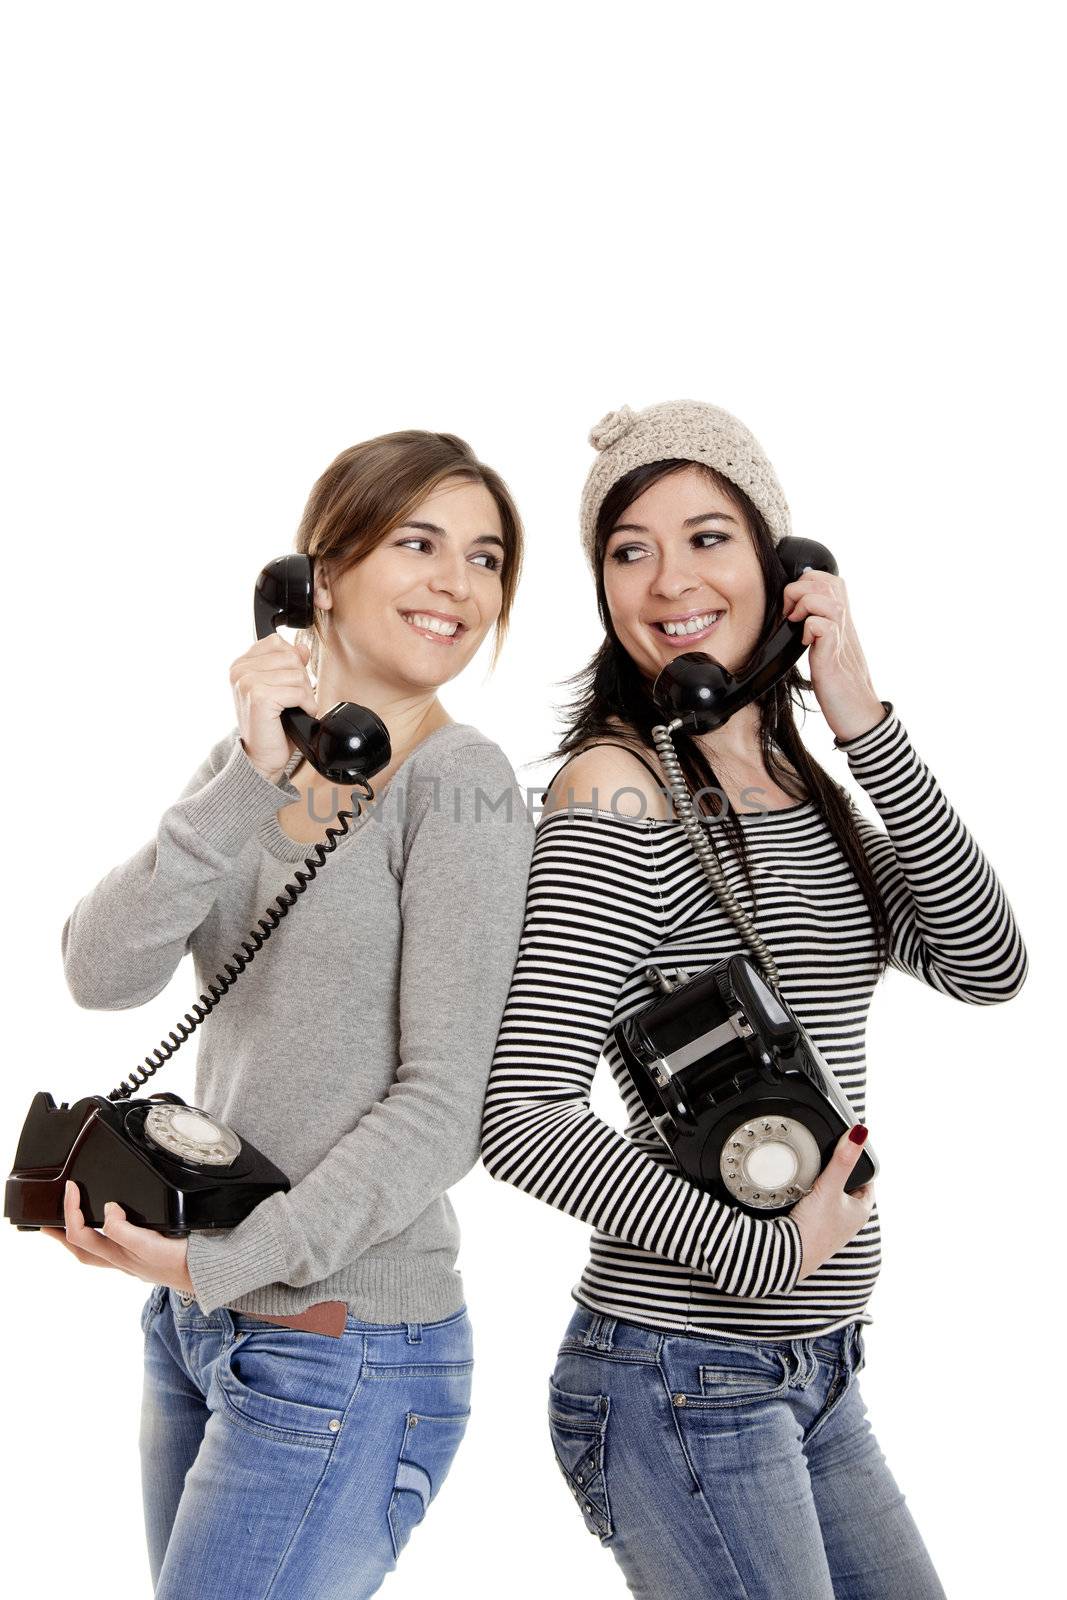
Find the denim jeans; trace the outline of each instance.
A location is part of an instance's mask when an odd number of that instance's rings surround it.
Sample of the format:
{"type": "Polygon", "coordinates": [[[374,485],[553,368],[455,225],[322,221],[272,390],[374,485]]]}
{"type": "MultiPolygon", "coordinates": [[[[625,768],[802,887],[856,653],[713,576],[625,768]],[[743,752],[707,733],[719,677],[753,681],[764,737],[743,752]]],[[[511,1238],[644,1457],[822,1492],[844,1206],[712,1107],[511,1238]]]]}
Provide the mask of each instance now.
{"type": "Polygon", "coordinates": [[[557,1461],[592,1533],[614,1552],[632,1594],[647,1600],[910,1600],[944,1600],[944,1594],[916,1526],[872,1433],[855,1376],[864,1364],[862,1329],[857,1321],[827,1335],[766,1342],[667,1333],[578,1309],[566,1330],[550,1382],[549,1426],[557,1461]]]}
{"type": "Polygon", "coordinates": [[[206,1315],[195,1301],[157,1285],[144,1306],[145,1370],[140,1440],[146,1533],[156,1597],[203,1600],[360,1600],[375,1593],[448,1473],[469,1418],[472,1361],[471,1327],[465,1309],[438,1323],[379,1325],[348,1318],[340,1338],[269,1324],[222,1307],[206,1315]]]}

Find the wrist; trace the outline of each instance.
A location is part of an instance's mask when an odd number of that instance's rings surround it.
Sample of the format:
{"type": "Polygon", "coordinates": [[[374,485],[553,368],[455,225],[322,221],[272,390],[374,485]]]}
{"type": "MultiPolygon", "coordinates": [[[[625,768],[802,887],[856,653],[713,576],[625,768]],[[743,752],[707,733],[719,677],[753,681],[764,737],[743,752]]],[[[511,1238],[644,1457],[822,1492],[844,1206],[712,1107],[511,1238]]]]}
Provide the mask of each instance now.
{"type": "Polygon", "coordinates": [[[269,768],[253,760],[249,753],[247,746],[242,738],[240,742],[249,763],[255,770],[269,782],[277,784],[285,772],[285,766],[274,768],[269,768]]]}
{"type": "Polygon", "coordinates": [[[865,706],[844,718],[836,717],[830,724],[837,745],[844,745],[860,738],[872,730],[887,718],[890,712],[888,703],[877,699],[865,702],[865,706]]]}

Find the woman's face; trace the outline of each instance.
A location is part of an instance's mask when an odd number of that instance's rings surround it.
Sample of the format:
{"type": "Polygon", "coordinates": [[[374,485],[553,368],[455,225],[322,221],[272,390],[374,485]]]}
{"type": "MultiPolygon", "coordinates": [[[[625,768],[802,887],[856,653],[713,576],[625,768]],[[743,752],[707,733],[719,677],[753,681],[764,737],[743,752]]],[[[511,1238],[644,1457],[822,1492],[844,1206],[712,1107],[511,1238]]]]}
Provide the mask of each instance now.
{"type": "Polygon", "coordinates": [[[505,548],[498,505],[484,485],[455,477],[445,482],[416,507],[407,523],[391,532],[371,553],[328,586],[316,587],[316,604],[325,604],[331,613],[328,635],[331,664],[339,674],[372,672],[380,680],[416,690],[431,689],[455,677],[472,658],[501,611],[505,548]]]}
{"type": "Polygon", "coordinates": [[[729,671],[741,668],[756,644],[763,626],[766,602],[763,576],[751,534],[738,509],[697,465],[692,465],[659,479],[629,505],[606,540],[603,574],[605,593],[613,626],[624,648],[648,677],[653,679],[670,659],[688,650],[703,649],[729,671]]]}

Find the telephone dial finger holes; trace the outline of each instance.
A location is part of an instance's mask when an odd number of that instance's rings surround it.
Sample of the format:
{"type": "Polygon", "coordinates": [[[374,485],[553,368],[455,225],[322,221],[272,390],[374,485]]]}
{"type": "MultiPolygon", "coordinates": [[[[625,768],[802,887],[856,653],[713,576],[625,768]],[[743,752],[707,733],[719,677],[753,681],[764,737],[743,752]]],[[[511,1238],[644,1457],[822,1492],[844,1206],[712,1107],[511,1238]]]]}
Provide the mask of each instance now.
{"type": "Polygon", "coordinates": [[[242,1150],[240,1139],[232,1130],[198,1110],[184,1106],[162,1105],[152,1107],[145,1120],[145,1133],[156,1145],[183,1160],[203,1165],[230,1166],[242,1150]]]}
{"type": "Polygon", "coordinates": [[[813,1185],[822,1165],[818,1143],[808,1128],[796,1118],[776,1115],[749,1119],[739,1125],[724,1143],[720,1163],[720,1172],[727,1189],[738,1199],[757,1208],[772,1209],[798,1201],[813,1185]]]}

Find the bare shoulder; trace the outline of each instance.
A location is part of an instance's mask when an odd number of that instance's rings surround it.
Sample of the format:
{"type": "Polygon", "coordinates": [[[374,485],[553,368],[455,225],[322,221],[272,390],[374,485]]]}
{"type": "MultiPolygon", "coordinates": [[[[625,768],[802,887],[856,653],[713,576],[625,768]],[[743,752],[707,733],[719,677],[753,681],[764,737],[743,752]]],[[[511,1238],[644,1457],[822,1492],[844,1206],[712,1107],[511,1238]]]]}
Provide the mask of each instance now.
{"type": "MultiPolygon", "coordinates": [[[[599,811],[624,817],[666,819],[669,813],[664,791],[638,756],[613,743],[592,745],[576,753],[555,777],[545,796],[545,810],[566,809],[570,806],[596,807],[599,811]]],[[[620,728],[617,736],[634,745],[638,744],[631,731],[620,728]]],[[[646,761],[655,759],[644,752],[646,761]]]]}

